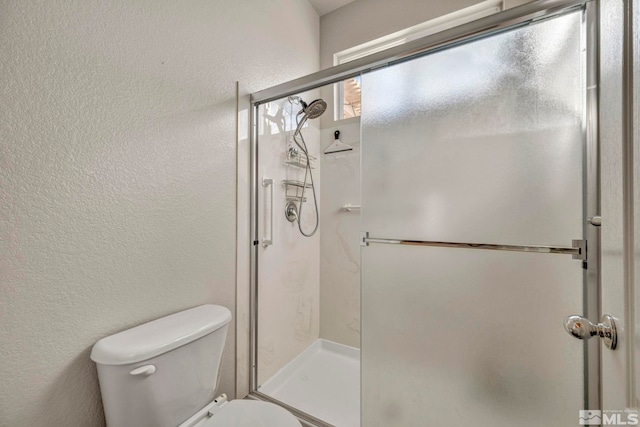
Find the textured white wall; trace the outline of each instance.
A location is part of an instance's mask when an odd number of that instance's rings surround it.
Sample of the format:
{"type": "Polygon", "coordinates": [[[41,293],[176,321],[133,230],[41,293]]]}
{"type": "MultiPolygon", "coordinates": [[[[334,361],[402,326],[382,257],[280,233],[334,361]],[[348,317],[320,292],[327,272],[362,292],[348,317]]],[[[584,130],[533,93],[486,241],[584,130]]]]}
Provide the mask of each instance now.
{"type": "MultiPolygon", "coordinates": [[[[318,69],[318,16],[305,0],[168,1],[154,0],[101,2],[0,0],[0,426],[100,426],[104,424],[95,369],[89,358],[90,347],[100,337],[179,310],[205,303],[217,303],[235,309],[235,80],[245,82],[251,92],[318,69]]],[[[234,395],[234,334],[231,328],[223,364],[222,390],[234,395]]]]}

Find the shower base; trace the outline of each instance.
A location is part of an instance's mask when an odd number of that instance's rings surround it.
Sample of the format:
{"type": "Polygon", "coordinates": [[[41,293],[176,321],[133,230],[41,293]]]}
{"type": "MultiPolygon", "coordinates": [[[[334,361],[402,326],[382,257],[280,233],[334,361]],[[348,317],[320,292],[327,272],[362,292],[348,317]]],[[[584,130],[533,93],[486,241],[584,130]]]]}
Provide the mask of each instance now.
{"type": "Polygon", "coordinates": [[[323,339],[318,339],[258,389],[259,391],[337,427],[360,427],[360,349],[354,348],[323,339]]]}

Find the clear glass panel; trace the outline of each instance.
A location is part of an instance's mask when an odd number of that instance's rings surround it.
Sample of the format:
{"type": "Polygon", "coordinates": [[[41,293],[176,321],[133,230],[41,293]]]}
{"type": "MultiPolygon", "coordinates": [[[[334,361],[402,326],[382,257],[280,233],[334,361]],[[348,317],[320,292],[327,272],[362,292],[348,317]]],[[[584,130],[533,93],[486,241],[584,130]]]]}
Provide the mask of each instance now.
{"type": "MultiPolygon", "coordinates": [[[[319,282],[320,232],[309,238],[301,236],[296,223],[289,222],[285,217],[285,204],[294,196],[302,194],[300,187],[283,185],[288,181],[304,181],[306,168],[294,165],[303,162],[301,156],[289,156],[289,149],[295,146],[291,138],[296,125],[296,115],[301,107],[286,98],[261,105],[258,118],[259,150],[258,177],[273,179],[273,185],[258,187],[259,237],[271,239],[273,244],[267,247],[259,246],[258,253],[258,390],[280,370],[319,338],[319,282]]],[[[318,120],[312,120],[302,130],[309,152],[315,159],[319,159],[319,137],[318,120]]],[[[312,189],[307,189],[305,193],[305,202],[301,216],[306,231],[314,228],[315,214],[312,189]]],[[[320,162],[312,161],[316,194],[320,193],[320,162]]],[[[314,99],[315,92],[302,94],[307,101],[314,99]]]]}
{"type": "MultiPolygon", "coordinates": [[[[379,238],[529,245],[571,246],[571,240],[582,238],[584,110],[584,64],[582,15],[579,11],[442,51],[363,76],[362,125],[362,229],[379,238]]],[[[491,426],[577,426],[578,410],[583,409],[583,344],[565,334],[561,323],[566,315],[583,312],[583,272],[581,263],[566,255],[500,252],[459,249],[372,245],[362,249],[362,327],[363,425],[367,426],[468,425],[491,426]]]]}

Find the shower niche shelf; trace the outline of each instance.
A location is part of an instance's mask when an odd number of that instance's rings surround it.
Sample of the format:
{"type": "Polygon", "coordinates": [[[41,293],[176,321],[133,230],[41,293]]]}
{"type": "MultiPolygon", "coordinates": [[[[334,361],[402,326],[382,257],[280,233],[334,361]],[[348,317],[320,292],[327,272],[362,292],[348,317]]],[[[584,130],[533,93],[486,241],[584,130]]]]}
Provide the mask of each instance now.
{"type": "Polygon", "coordinates": [[[308,201],[304,190],[313,188],[312,182],[307,181],[300,180],[302,174],[306,175],[310,172],[306,169],[314,169],[313,164],[315,157],[306,154],[294,148],[290,148],[287,152],[284,164],[291,167],[291,175],[287,174],[289,179],[282,180],[282,183],[285,187],[285,195],[287,202],[293,202],[297,204],[308,201]]]}
{"type": "MultiPolygon", "coordinates": [[[[284,162],[286,163],[284,164],[291,166],[292,166],[303,169],[307,167],[307,163],[301,160],[289,160],[284,162]]],[[[314,169],[311,165],[310,169],[314,169]]]]}
{"type": "Polygon", "coordinates": [[[291,147],[286,153],[285,164],[291,166],[298,168],[304,169],[308,166],[313,170],[313,162],[317,159],[313,156],[309,155],[307,156],[305,153],[291,147]]]}
{"type": "Polygon", "coordinates": [[[312,186],[313,185],[309,182],[305,183],[301,181],[295,180],[283,180],[282,182],[286,187],[291,186],[299,188],[305,187],[306,188],[311,188],[312,186]]]}

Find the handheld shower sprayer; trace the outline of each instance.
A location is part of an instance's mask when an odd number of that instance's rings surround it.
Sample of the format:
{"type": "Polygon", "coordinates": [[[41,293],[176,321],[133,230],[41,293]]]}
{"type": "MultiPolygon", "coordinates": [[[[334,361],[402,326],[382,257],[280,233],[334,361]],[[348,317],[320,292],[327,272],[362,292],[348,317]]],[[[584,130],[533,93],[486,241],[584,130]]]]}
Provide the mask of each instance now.
{"type": "Polygon", "coordinates": [[[297,103],[302,106],[301,110],[296,114],[297,125],[292,137],[293,140],[306,157],[306,161],[305,174],[300,201],[300,205],[296,216],[290,215],[287,210],[287,217],[297,221],[299,230],[302,235],[306,237],[312,237],[316,232],[319,225],[319,212],[312,171],[311,172],[310,157],[306,143],[302,134],[301,130],[306,121],[310,119],[315,119],[319,117],[326,111],[327,105],[325,101],[321,99],[317,99],[308,104],[299,97],[291,95],[288,99],[291,104],[297,103]],[[307,179],[309,176],[314,202],[316,222],[313,230],[309,233],[305,233],[302,228],[301,221],[302,213],[305,197],[305,191],[307,187],[307,179]],[[302,114],[302,118],[298,119],[299,118],[302,114]]]}
{"type": "Polygon", "coordinates": [[[319,117],[326,111],[327,105],[325,101],[321,99],[317,99],[308,104],[301,100],[301,104],[303,107],[302,111],[307,115],[309,119],[314,119],[319,117]]]}
{"type": "Polygon", "coordinates": [[[297,127],[294,133],[294,136],[300,133],[301,128],[308,119],[314,119],[319,117],[326,111],[327,105],[325,101],[321,99],[314,100],[309,104],[305,103],[301,98],[299,102],[302,108],[297,114],[297,116],[303,115],[302,119],[297,121],[297,127]]]}

